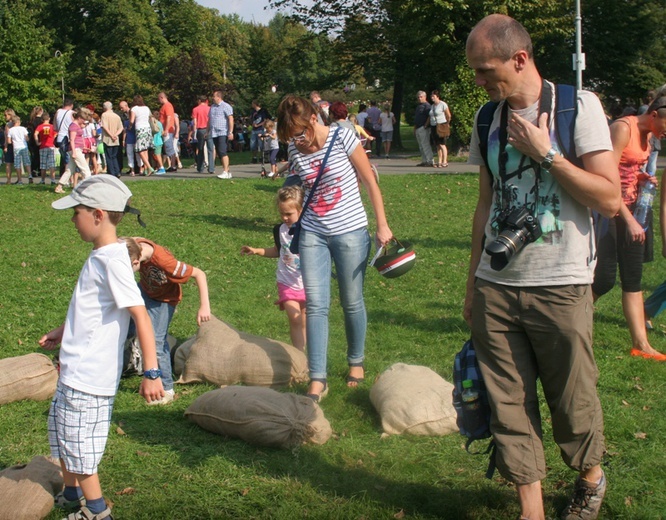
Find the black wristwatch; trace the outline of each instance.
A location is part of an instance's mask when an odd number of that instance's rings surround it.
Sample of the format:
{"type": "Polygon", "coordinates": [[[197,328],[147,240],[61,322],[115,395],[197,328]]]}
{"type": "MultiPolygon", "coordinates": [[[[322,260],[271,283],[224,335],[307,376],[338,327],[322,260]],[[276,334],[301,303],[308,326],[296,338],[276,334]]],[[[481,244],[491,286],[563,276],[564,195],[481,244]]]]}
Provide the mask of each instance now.
{"type": "Polygon", "coordinates": [[[553,148],[551,147],[549,151],[547,153],[545,157],[540,164],[541,168],[547,171],[549,171],[553,164],[555,156],[557,155],[557,151],[553,148]]]}
{"type": "Polygon", "coordinates": [[[158,368],[155,368],[147,370],[143,373],[143,376],[154,381],[162,376],[161,370],[158,368]]]}

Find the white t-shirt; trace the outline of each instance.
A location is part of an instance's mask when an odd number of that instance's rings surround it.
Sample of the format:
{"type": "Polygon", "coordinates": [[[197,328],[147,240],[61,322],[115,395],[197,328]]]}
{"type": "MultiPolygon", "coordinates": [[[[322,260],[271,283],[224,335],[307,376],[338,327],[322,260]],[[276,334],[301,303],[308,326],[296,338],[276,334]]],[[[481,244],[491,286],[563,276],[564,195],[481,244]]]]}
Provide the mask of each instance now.
{"type": "Polygon", "coordinates": [[[14,152],[17,152],[27,147],[27,142],[28,132],[26,128],[22,126],[14,126],[8,130],[7,134],[11,139],[14,152]]]}
{"type": "Polygon", "coordinates": [[[86,393],[103,396],[112,396],[116,393],[123,367],[123,347],[128,331],[130,316],[127,307],[145,305],[134,277],[126,244],[114,243],[92,251],[81,271],[68,310],[60,352],[60,377],[63,384],[86,393]]]}
{"type": "MultiPolygon", "coordinates": [[[[505,193],[509,194],[510,200],[502,201],[498,167],[500,150],[499,135],[500,116],[503,103],[500,103],[495,113],[488,140],[488,160],[494,180],[493,197],[489,218],[485,228],[486,243],[495,239],[499,231],[494,221],[505,203],[510,207],[525,206],[537,215],[543,234],[537,241],[526,245],[514,256],[502,271],[494,271],[490,265],[490,256],[483,251],[476,276],[487,281],[500,284],[522,287],[579,284],[590,284],[593,280],[595,257],[595,243],[590,209],[577,202],[547,171],[541,171],[542,179],[538,187],[538,202],[536,198],[534,162],[509,145],[505,148],[508,155],[507,171],[510,178],[505,182],[505,193]]],[[[591,152],[612,150],[609,128],[599,99],[592,92],[578,90],[578,114],[576,120],[574,141],[577,157],[591,152]]],[[[479,138],[475,123],[470,148],[469,164],[485,165],[479,149],[479,138]]],[[[515,112],[536,125],[538,110],[538,101],[531,106],[515,112]]],[[[551,124],[550,135],[552,146],[560,152],[554,127],[555,114],[551,112],[551,124]]],[[[508,119],[514,111],[509,108],[508,119]]]]}
{"type": "MultiPolygon", "coordinates": [[[[356,171],[348,158],[360,144],[353,131],[339,126],[339,133],[332,149],[316,192],[308,207],[304,209],[304,215],[301,222],[302,229],[328,236],[338,235],[356,230],[367,226],[368,222],[366,213],[361,200],[356,171]]],[[[336,129],[329,127],[329,133],[322,149],[310,154],[301,154],[291,142],[288,152],[291,170],[301,178],[305,192],[305,201],[319,172],[320,167],[336,129]]]]}
{"type": "Polygon", "coordinates": [[[141,128],[149,128],[150,126],[149,117],[151,114],[150,108],[146,106],[133,106],[130,111],[135,114],[135,122],[134,120],[135,129],[137,130],[141,128]]]}
{"type": "Polygon", "coordinates": [[[430,117],[430,125],[434,126],[437,124],[442,124],[447,122],[446,113],[448,106],[445,102],[440,100],[439,104],[432,104],[429,115],[430,117]]]}
{"type": "Polygon", "coordinates": [[[380,116],[381,126],[381,132],[389,132],[393,131],[393,121],[394,115],[392,112],[388,113],[383,111],[380,116]]]}
{"type": "Polygon", "coordinates": [[[69,137],[69,128],[73,120],[72,117],[72,109],[64,109],[62,108],[57,110],[54,125],[58,130],[56,142],[61,142],[64,137],[69,137]]]}
{"type": "Polygon", "coordinates": [[[279,229],[280,248],[279,251],[279,259],[276,272],[277,282],[285,285],[295,290],[303,290],[303,282],[300,267],[300,255],[291,253],[289,248],[293,237],[289,233],[289,227],[283,223],[279,229]]]}

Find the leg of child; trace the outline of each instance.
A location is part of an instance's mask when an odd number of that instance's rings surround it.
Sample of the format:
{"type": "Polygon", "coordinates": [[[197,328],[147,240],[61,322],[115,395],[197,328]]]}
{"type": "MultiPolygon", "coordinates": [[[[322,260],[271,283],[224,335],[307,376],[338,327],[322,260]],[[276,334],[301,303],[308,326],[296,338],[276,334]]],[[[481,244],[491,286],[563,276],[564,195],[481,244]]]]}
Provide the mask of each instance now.
{"type": "Polygon", "coordinates": [[[51,168],[50,170],[50,174],[51,184],[54,184],[56,181],[55,172],[55,168],[51,168]]]}
{"type": "Polygon", "coordinates": [[[290,334],[292,345],[302,352],[305,352],[306,336],[306,320],[305,305],[293,300],[283,301],[284,309],[288,317],[290,328],[290,334]]]}

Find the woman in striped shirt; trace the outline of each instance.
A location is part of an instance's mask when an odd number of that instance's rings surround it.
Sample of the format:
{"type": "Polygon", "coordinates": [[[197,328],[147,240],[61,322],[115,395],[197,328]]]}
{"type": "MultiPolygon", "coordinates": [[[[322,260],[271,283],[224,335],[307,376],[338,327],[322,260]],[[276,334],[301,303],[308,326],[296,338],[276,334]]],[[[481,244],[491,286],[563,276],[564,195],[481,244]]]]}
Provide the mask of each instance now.
{"type": "Polygon", "coordinates": [[[307,302],[307,349],[311,382],[307,395],[317,402],[327,391],[328,314],[330,305],[331,260],[335,263],[341,303],[344,313],[347,342],[347,360],[349,367],[347,386],[354,387],[364,380],[364,354],[367,319],[363,296],[363,285],[370,248],[367,216],[361,200],[357,178],[366,187],[377,222],[376,240],[379,246],[388,243],[393,237],[385,216],[382,196],[367,157],[353,131],[340,127],[336,140],[332,142],[336,130],[317,122],[317,109],[305,98],[289,95],[282,100],[278,109],[278,137],[289,144],[288,153],[292,171],[299,176],[307,196],[318,174],[328,147],[332,147],[319,184],[308,207],[304,208],[299,246],[303,279],[307,302]]]}

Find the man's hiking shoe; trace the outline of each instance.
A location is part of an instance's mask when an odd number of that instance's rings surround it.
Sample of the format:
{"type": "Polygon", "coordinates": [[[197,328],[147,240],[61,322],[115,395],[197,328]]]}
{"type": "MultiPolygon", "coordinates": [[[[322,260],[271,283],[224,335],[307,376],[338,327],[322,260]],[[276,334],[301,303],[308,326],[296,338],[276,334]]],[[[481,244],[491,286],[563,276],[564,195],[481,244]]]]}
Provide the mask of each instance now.
{"type": "Polygon", "coordinates": [[[561,520],[594,520],[598,517],[606,489],[606,481],[605,474],[602,473],[601,481],[596,485],[578,477],[575,484],[573,496],[569,504],[564,510],[561,515],[561,520]]]}
{"type": "Polygon", "coordinates": [[[62,520],[113,520],[111,513],[111,509],[107,507],[105,510],[97,514],[93,514],[87,507],[83,506],[80,510],[70,514],[62,520]]]}
{"type": "Polygon", "coordinates": [[[85,497],[81,496],[81,498],[71,501],[66,499],[63,490],[54,497],[54,506],[58,508],[67,512],[73,512],[78,510],[86,504],[85,497]]]}

